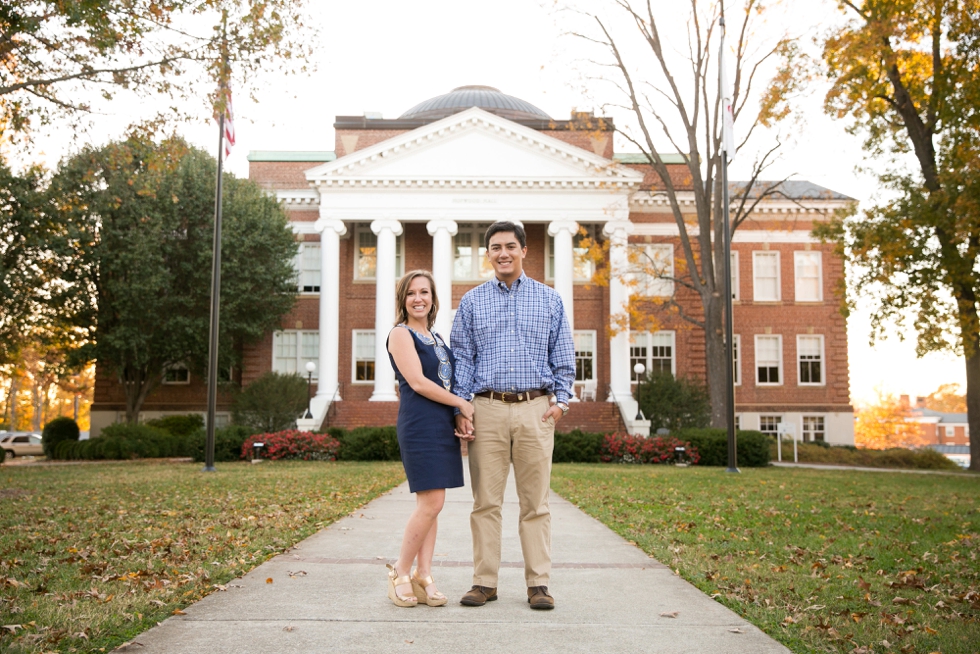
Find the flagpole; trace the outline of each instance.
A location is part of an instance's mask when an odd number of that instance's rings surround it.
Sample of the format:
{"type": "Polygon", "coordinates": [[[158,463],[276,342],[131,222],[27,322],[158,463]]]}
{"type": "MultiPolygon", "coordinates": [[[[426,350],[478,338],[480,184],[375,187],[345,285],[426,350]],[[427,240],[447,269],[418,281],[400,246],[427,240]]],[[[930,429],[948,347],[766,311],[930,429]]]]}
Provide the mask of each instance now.
{"type": "Polygon", "coordinates": [[[730,197],[728,174],[729,147],[732,147],[728,123],[729,108],[727,94],[727,81],[724,69],[725,26],[724,8],[722,4],[720,20],[721,40],[719,59],[719,90],[722,96],[723,110],[723,128],[721,170],[722,180],[722,199],[725,283],[725,328],[726,380],[727,464],[727,472],[738,473],[735,421],[734,355],[733,304],[731,280],[731,258],[730,197]]]}
{"type": "Polygon", "coordinates": [[[205,462],[204,472],[214,472],[215,426],[218,362],[218,345],[221,275],[221,231],[222,209],[222,189],[226,103],[228,99],[226,94],[225,76],[227,72],[227,58],[225,40],[226,13],[222,22],[222,60],[219,84],[219,139],[217,157],[217,169],[211,289],[208,378],[205,462]]]}

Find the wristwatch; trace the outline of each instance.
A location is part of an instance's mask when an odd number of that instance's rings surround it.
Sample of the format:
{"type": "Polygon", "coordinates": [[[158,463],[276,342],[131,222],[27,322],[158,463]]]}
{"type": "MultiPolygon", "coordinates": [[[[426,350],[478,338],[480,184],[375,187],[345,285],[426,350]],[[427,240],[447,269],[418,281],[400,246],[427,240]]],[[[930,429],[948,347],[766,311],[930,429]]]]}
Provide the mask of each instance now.
{"type": "Polygon", "coordinates": [[[560,402],[559,402],[555,405],[562,410],[563,414],[563,416],[567,414],[569,410],[569,406],[567,404],[560,402]]]}

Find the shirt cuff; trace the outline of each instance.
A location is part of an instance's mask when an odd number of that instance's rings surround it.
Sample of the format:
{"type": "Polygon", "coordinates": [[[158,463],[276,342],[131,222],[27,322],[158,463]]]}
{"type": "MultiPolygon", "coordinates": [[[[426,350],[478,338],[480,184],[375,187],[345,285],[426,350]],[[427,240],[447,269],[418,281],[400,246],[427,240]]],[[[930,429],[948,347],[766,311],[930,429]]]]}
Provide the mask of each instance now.
{"type": "Polygon", "coordinates": [[[560,403],[568,406],[570,398],[570,394],[562,390],[556,390],[555,395],[556,400],[556,404],[560,403]]]}

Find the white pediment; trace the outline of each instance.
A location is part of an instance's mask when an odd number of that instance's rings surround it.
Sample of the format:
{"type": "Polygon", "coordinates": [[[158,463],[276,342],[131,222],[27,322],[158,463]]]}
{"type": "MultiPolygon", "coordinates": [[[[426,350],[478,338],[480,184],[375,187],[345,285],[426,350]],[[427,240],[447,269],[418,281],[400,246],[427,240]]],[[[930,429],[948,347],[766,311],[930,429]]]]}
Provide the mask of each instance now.
{"type": "Polygon", "coordinates": [[[582,149],[477,108],[471,109],[399,135],[307,171],[307,180],[314,186],[430,187],[435,184],[462,187],[631,188],[643,181],[640,173],[582,149]]]}

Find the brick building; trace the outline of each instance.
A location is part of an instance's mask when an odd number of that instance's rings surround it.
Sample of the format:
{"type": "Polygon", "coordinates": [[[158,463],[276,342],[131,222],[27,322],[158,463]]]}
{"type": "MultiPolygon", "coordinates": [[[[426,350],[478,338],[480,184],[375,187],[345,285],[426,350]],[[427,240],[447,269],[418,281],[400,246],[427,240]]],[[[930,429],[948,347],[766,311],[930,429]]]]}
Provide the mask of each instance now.
{"type": "MultiPolygon", "coordinates": [[[[583,233],[609,241],[611,259],[625,261],[629,248],[643,248],[670,270],[679,251],[678,229],[649,168],[638,155],[614,153],[612,121],[574,111],[569,120],[554,120],[531,104],[486,87],[464,87],[417,105],[395,120],[366,115],[336,117],[334,151],[250,152],[250,178],[277,194],[289,213],[298,242],[297,269],[298,301],[280,330],[244,352],[239,381],[244,385],[271,370],[304,374],[306,362],[316,363],[313,423],[346,426],[394,424],[397,408],[394,375],[385,355],[384,340],[394,320],[394,282],[405,270],[432,269],[442,304],[435,329],[448,337],[454,309],[464,293],[492,275],[481,240],[489,223],[503,219],[521,222],[527,232],[526,274],[553,285],[563,298],[576,342],[578,392],[593,391],[596,401],[576,402],[560,428],[600,430],[631,428],[635,414],[633,363],[703,379],[706,371],[703,334],[678,320],[664,322],[656,332],[606,334],[610,319],[636,290],[614,275],[609,286],[588,285],[592,272],[578,245],[583,233]]],[[[843,262],[810,234],[813,224],[851,199],[806,182],[785,183],[782,197],[764,200],[736,232],[733,242],[738,426],[775,432],[778,422],[792,422],[805,439],[853,444],[853,410],[849,404],[846,327],[832,292],[843,276],[843,262]]],[[[183,370],[147,398],[144,416],[204,410],[204,380],[192,379],[183,370]]],[[[111,379],[98,375],[92,431],[117,420],[125,404],[111,379]]],[[[645,296],[677,294],[680,302],[698,303],[669,281],[651,278],[642,287],[645,296]]],[[[667,158],[682,189],[688,174],[682,159],[667,158]]],[[[681,204],[693,210],[693,194],[681,193],[681,204]]],[[[227,421],[228,405],[221,401],[218,420],[227,421]]]]}

